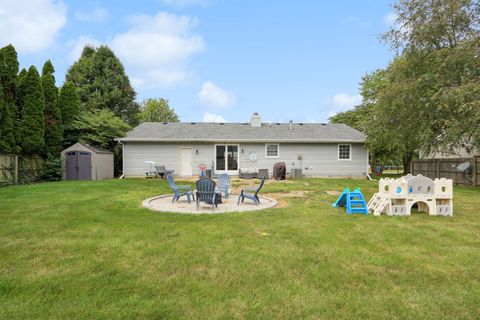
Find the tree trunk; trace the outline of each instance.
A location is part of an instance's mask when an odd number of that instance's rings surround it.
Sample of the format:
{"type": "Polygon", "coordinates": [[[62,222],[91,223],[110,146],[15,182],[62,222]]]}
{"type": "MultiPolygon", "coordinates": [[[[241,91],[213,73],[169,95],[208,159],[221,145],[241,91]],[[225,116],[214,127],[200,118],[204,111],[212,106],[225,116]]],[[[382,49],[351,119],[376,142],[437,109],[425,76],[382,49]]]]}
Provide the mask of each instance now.
{"type": "Polygon", "coordinates": [[[413,156],[411,153],[406,153],[403,158],[403,166],[404,170],[403,174],[405,175],[411,173],[411,163],[413,156]]]}

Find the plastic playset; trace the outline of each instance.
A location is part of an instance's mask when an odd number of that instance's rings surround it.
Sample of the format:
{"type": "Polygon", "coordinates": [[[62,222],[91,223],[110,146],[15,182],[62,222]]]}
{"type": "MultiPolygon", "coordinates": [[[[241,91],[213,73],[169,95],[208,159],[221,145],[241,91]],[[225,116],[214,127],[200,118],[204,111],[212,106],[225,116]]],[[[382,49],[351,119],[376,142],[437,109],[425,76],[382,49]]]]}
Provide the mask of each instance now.
{"type": "Polygon", "coordinates": [[[338,198],[336,202],[331,205],[334,207],[346,207],[346,214],[352,214],[356,213],[368,215],[368,209],[363,196],[359,188],[355,188],[354,191],[350,191],[349,188],[345,188],[338,198]]]}
{"type": "Polygon", "coordinates": [[[412,207],[416,204],[419,212],[426,212],[430,215],[453,216],[453,180],[443,178],[433,180],[427,177],[420,175],[414,176],[410,174],[401,178],[397,179],[384,178],[379,180],[379,191],[372,197],[368,203],[368,209],[376,216],[385,213],[390,216],[407,216],[411,214],[412,207]]]}

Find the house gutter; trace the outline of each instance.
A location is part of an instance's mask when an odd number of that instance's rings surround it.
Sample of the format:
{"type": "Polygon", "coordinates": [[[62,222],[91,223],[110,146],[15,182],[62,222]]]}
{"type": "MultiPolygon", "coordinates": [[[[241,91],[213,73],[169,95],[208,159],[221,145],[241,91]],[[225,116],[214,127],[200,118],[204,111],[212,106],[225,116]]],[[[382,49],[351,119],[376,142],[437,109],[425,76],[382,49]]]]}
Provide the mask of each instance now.
{"type": "Polygon", "coordinates": [[[143,138],[118,138],[114,141],[125,142],[228,142],[259,143],[317,143],[365,143],[365,140],[317,140],[313,139],[309,140],[293,139],[173,139],[175,138],[167,139],[143,138]]]}

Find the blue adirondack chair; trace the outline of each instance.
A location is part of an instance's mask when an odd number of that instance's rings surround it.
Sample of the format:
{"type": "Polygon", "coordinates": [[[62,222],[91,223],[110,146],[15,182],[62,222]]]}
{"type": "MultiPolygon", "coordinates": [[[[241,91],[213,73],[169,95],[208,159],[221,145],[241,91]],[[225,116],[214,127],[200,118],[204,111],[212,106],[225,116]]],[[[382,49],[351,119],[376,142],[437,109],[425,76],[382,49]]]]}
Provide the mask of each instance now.
{"type": "Polygon", "coordinates": [[[195,199],[191,187],[186,185],[176,185],[174,180],[171,174],[167,174],[167,180],[170,187],[173,190],[174,194],[172,198],[172,203],[176,201],[182,196],[187,196],[188,202],[191,203],[190,197],[192,197],[194,201],[195,199]]]}
{"type": "Polygon", "coordinates": [[[203,202],[211,205],[212,209],[218,205],[217,200],[218,200],[216,191],[215,190],[215,183],[212,179],[206,178],[200,178],[196,183],[196,205],[198,210],[200,202],[203,202]]]}
{"type": "Polygon", "coordinates": [[[238,205],[240,204],[240,200],[243,204],[245,198],[253,200],[256,205],[260,205],[260,200],[258,196],[258,194],[264,185],[265,177],[263,177],[258,187],[254,188],[251,187],[249,188],[242,189],[238,199],[237,204],[238,205]]]}
{"type": "Polygon", "coordinates": [[[229,197],[230,180],[230,176],[228,174],[224,173],[218,176],[218,185],[217,189],[218,191],[223,193],[226,199],[227,198],[229,197]]]}
{"type": "Polygon", "coordinates": [[[175,171],[173,170],[167,170],[165,166],[155,166],[157,176],[161,178],[163,178],[168,175],[173,173],[175,171]]]}

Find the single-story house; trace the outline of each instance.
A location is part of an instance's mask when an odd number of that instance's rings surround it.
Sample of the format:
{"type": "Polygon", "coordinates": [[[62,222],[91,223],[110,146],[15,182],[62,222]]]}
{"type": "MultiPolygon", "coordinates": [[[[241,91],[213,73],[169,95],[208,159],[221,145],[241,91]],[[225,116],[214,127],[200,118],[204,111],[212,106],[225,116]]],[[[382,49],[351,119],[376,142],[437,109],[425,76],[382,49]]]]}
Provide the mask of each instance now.
{"type": "Polygon", "coordinates": [[[214,174],[226,173],[236,176],[241,171],[267,169],[270,175],[276,162],[285,162],[289,173],[294,169],[302,169],[303,176],[334,177],[363,177],[368,171],[368,153],[365,147],[365,134],[344,124],[322,123],[262,123],[259,113],[254,113],[248,123],[215,123],[193,122],[168,123],[152,122],[143,123],[131,130],[125,137],[116,139],[123,147],[123,172],[125,177],[143,177],[148,168],[148,161],[154,161],[170,170],[174,170],[174,174],[183,177],[199,176],[204,168],[211,169],[214,174]]]}

